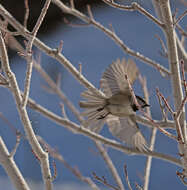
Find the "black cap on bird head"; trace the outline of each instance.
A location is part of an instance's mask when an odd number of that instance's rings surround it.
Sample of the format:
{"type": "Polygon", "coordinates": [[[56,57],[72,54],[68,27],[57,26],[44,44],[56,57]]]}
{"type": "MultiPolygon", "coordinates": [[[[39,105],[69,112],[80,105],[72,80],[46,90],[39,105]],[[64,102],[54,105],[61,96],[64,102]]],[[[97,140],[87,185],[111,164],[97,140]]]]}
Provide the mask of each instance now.
{"type": "MultiPolygon", "coordinates": [[[[146,101],[142,98],[141,97],[136,95],[136,98],[138,102],[142,109],[143,108],[151,106],[150,105],[146,103],[146,101]]],[[[132,107],[134,111],[135,111],[139,110],[137,106],[135,105],[137,104],[133,104],[132,107]]]]}

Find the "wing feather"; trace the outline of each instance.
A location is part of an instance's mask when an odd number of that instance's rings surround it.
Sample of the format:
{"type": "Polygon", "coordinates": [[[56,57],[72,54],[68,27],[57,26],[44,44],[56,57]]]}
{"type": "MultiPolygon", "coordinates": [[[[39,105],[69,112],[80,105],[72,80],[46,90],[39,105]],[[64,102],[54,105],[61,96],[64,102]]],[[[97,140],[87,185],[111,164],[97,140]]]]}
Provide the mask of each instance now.
{"type": "Polygon", "coordinates": [[[122,92],[130,93],[127,81],[126,81],[125,77],[126,73],[132,85],[136,79],[138,75],[138,69],[135,64],[134,61],[129,59],[128,62],[124,59],[121,60],[121,62],[118,58],[117,61],[113,62],[104,72],[100,82],[101,84],[101,88],[105,94],[109,97],[119,92],[119,91],[122,92]]]}
{"type": "Polygon", "coordinates": [[[132,146],[136,148],[141,151],[147,151],[148,149],[146,141],[139,129],[139,128],[135,120],[134,116],[127,117],[125,118],[121,118],[114,116],[109,116],[106,121],[107,124],[111,133],[116,137],[127,144],[132,146]]]}

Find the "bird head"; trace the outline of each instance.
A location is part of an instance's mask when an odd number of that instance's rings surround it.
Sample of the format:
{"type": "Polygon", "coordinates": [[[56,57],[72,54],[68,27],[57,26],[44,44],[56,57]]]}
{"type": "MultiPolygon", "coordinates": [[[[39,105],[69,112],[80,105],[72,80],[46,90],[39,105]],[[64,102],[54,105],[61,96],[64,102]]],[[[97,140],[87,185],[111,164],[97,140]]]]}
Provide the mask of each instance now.
{"type": "MultiPolygon", "coordinates": [[[[146,101],[142,98],[141,97],[136,95],[136,100],[137,98],[138,103],[141,107],[142,108],[149,107],[150,105],[146,103],[146,101]]],[[[140,109],[135,105],[137,104],[133,104],[132,107],[134,111],[136,111],[140,109]]]]}

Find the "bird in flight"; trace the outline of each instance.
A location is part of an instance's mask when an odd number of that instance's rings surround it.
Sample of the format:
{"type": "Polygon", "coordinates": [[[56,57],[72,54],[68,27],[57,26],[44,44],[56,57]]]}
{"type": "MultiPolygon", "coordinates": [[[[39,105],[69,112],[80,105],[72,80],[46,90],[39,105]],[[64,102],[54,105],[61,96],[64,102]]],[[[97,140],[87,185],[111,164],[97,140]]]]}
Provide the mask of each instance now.
{"type": "Polygon", "coordinates": [[[127,62],[124,58],[120,62],[119,58],[118,60],[112,63],[104,72],[100,81],[101,93],[99,94],[89,90],[85,91],[80,95],[87,100],[79,102],[80,107],[86,109],[81,115],[88,117],[83,126],[88,126],[92,131],[99,132],[102,128],[105,122],[107,124],[111,133],[116,137],[127,144],[132,146],[141,151],[145,151],[148,150],[147,143],[140,130],[135,118],[136,111],[138,111],[140,107],[143,108],[149,106],[144,99],[136,95],[137,103],[138,101],[139,107],[135,104],[130,90],[128,82],[125,76],[127,75],[131,86],[137,78],[139,72],[137,67],[134,61],[129,59],[127,62]]]}

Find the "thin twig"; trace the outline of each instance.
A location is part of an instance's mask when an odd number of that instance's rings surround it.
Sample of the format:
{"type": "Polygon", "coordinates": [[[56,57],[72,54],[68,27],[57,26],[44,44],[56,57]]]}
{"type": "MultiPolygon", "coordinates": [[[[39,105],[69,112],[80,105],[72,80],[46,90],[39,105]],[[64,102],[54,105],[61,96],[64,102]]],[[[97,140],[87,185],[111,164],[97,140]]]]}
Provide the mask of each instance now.
{"type": "Polygon", "coordinates": [[[183,104],[182,102],[181,105],[182,105],[179,111],[178,113],[177,111],[177,113],[172,110],[169,104],[162,94],[162,92],[161,94],[157,88],[157,92],[160,97],[161,97],[165,104],[172,116],[175,122],[176,129],[178,137],[177,138],[177,139],[181,144],[184,143],[184,139],[183,139],[181,127],[179,121],[179,116],[180,112],[182,109],[184,105],[183,104]]]}
{"type": "Polygon", "coordinates": [[[98,149],[106,164],[114,179],[120,190],[125,190],[125,189],[121,180],[121,179],[120,175],[119,175],[117,170],[112,161],[107,152],[99,141],[95,141],[96,146],[98,149]]]}
{"type": "Polygon", "coordinates": [[[68,119],[65,109],[65,107],[63,103],[60,103],[61,109],[62,110],[61,113],[62,111],[62,116],[66,119],[68,119]]]}
{"type": "Polygon", "coordinates": [[[11,157],[15,157],[14,156],[20,143],[21,135],[20,133],[17,133],[16,138],[16,143],[13,149],[10,154],[11,157]]]}
{"type": "Polygon", "coordinates": [[[72,9],[74,9],[75,8],[74,1],[75,0],[70,0],[70,4],[72,9]]]}
{"type": "Polygon", "coordinates": [[[132,189],[129,179],[127,169],[127,165],[124,165],[124,171],[126,180],[129,190],[133,190],[132,189]]]}
{"type": "Polygon", "coordinates": [[[9,83],[5,77],[4,78],[3,74],[0,73],[0,84],[3,85],[8,86],[9,84],[9,83]]]}
{"type": "Polygon", "coordinates": [[[113,190],[120,190],[120,189],[108,183],[108,182],[104,176],[101,177],[97,176],[95,172],[92,172],[92,174],[94,178],[95,179],[100,182],[107,187],[108,187],[113,190]]]}
{"type": "Polygon", "coordinates": [[[165,112],[165,106],[166,108],[165,104],[162,103],[161,98],[158,92],[159,92],[158,88],[156,88],[156,93],[159,103],[162,114],[163,119],[166,123],[168,120],[168,115],[167,117],[168,112],[168,108],[165,112]]]}
{"type": "Polygon", "coordinates": [[[161,97],[164,102],[164,103],[171,114],[172,116],[174,112],[170,106],[168,102],[161,92],[160,92],[158,88],[156,90],[157,94],[161,97]]]}
{"type": "Polygon", "coordinates": [[[178,24],[176,24],[176,28],[179,30],[180,34],[186,37],[187,37],[187,32],[183,30],[183,28],[178,24]]]}
{"type": "Polygon", "coordinates": [[[75,175],[77,178],[86,183],[94,190],[99,190],[99,189],[95,183],[88,177],[83,176],[77,168],[73,168],[63,157],[60,153],[48,144],[41,136],[37,136],[38,141],[44,146],[46,147],[51,157],[52,157],[58,160],[62,163],[63,163],[65,167],[71,171],[73,175],[75,175]]]}
{"type": "Polygon", "coordinates": [[[63,41],[61,40],[57,49],[57,52],[60,54],[62,52],[63,46],[63,41]]]}
{"type": "Polygon", "coordinates": [[[30,190],[30,189],[27,183],[22,175],[13,158],[10,154],[1,136],[0,137],[0,163],[1,165],[5,170],[11,181],[14,185],[14,187],[18,190],[30,190]]]}
{"type": "Polygon", "coordinates": [[[187,186],[187,181],[185,181],[186,175],[185,177],[184,171],[183,169],[183,172],[179,172],[177,171],[176,173],[177,175],[181,180],[184,185],[187,186]]]}
{"type": "Polygon", "coordinates": [[[68,107],[73,113],[79,121],[82,121],[83,119],[80,115],[79,111],[77,111],[77,110],[73,104],[69,101],[68,100],[68,99],[64,93],[63,93],[59,87],[51,78],[45,71],[40,64],[35,62],[34,65],[34,67],[39,73],[48,84],[50,88],[48,88],[54,92],[52,93],[56,93],[68,107]]]}
{"type": "Polygon", "coordinates": [[[132,6],[127,6],[123,5],[113,2],[112,2],[109,0],[102,0],[102,1],[111,6],[118,9],[122,10],[131,11],[136,11],[134,10],[138,11],[145,16],[151,20],[155,23],[160,27],[163,28],[164,26],[165,25],[161,22],[151,14],[138,4],[139,3],[134,2],[130,5],[132,6]]]}
{"type": "Polygon", "coordinates": [[[135,181],[135,186],[137,190],[143,190],[143,188],[136,182],[135,181]]]}
{"type": "Polygon", "coordinates": [[[166,48],[164,43],[162,39],[157,35],[154,36],[159,40],[164,53],[164,56],[167,57],[168,56],[167,53],[167,48],[166,48]]]}
{"type": "Polygon", "coordinates": [[[82,73],[82,65],[83,64],[79,63],[79,70],[80,76],[82,73]]]}
{"type": "Polygon", "coordinates": [[[14,32],[10,31],[6,28],[4,26],[0,25],[0,29],[4,32],[5,32],[13,36],[17,36],[21,34],[18,32],[14,32]]]}
{"type": "Polygon", "coordinates": [[[180,22],[187,14],[187,10],[186,10],[175,20],[174,25],[174,26],[180,22]]]}
{"type": "Polygon", "coordinates": [[[87,5],[87,8],[88,14],[91,20],[94,20],[93,14],[91,10],[91,6],[89,5],[87,5]]]}
{"type": "Polygon", "coordinates": [[[46,1],[39,17],[31,33],[33,38],[29,39],[26,49],[26,58],[28,63],[27,68],[26,76],[25,81],[24,96],[23,94],[22,106],[25,107],[27,103],[28,97],[29,97],[30,85],[32,73],[33,60],[32,59],[32,48],[35,38],[40,27],[43,21],[48,9],[51,2],[51,0],[46,0],[46,1]]]}
{"type": "Polygon", "coordinates": [[[63,19],[65,24],[66,24],[71,27],[85,27],[90,26],[90,23],[75,23],[77,24],[73,23],[66,18],[64,17],[63,19]]]}
{"type": "Polygon", "coordinates": [[[24,27],[27,28],[27,24],[29,16],[29,5],[28,0],[24,0],[25,9],[24,22],[24,27]]]}
{"type": "Polygon", "coordinates": [[[57,175],[57,170],[55,161],[53,160],[52,164],[54,172],[54,175],[52,177],[52,181],[54,181],[56,179],[57,175]]]}

